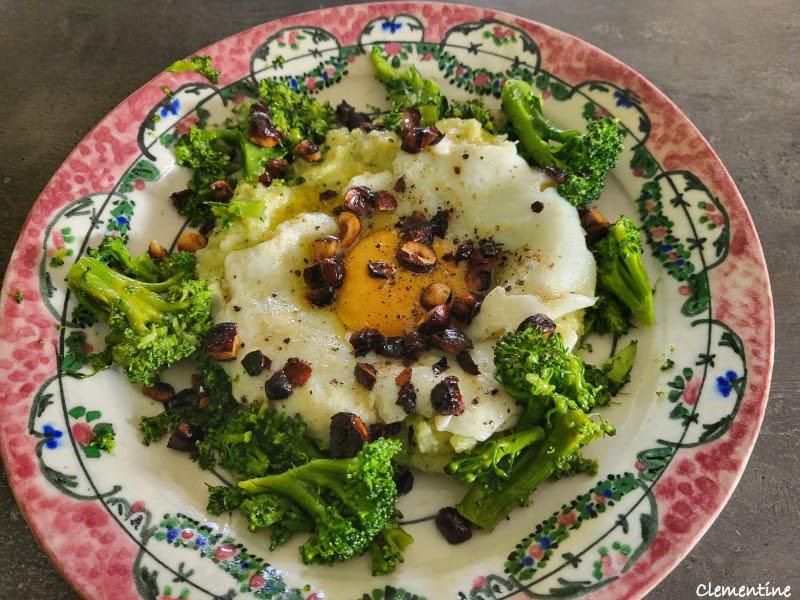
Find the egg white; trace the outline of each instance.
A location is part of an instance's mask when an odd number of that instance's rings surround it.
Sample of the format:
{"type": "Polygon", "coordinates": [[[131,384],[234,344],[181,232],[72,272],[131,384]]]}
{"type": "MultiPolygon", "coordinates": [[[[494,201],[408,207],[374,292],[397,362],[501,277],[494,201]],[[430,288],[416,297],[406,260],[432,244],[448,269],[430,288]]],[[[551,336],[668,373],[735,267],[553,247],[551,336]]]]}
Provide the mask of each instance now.
{"type": "MultiPolygon", "coordinates": [[[[595,263],[585,244],[577,212],[547,184],[547,177],[520,158],[513,143],[488,137],[476,123],[453,120],[439,124],[446,134],[442,142],[416,155],[398,151],[399,141],[387,146],[394,134],[334,133],[339,144],[320,167],[311,167],[305,174],[309,186],[334,186],[340,197],[353,185],[393,190],[395,182],[403,178],[406,190],[393,192],[398,202],[398,211],[363,222],[366,230],[388,226],[416,210],[431,216],[441,209],[454,209],[447,236],[460,241],[490,238],[501,244],[508,259],[495,264],[496,287],[486,296],[479,314],[466,331],[476,344],[471,354],[482,374],[468,376],[449,355],[450,369],[436,376],[430,366],[445,354],[430,351],[412,367],[411,381],[417,392],[417,413],[431,419],[436,429],[453,434],[463,448],[464,438],[480,441],[516,422],[520,409],[493,379],[493,343],[530,314],[543,313],[556,320],[567,344],[574,344],[580,322],[575,312],[594,303],[595,263]],[[368,154],[363,146],[379,138],[382,149],[395,148],[393,157],[381,156],[380,169],[368,169],[338,181],[330,175],[337,167],[329,161],[368,154]],[[444,376],[457,376],[466,411],[458,417],[436,415],[430,403],[430,391],[444,376]],[[537,200],[543,207],[538,213],[530,207],[537,200]],[[322,174],[315,180],[314,168],[322,174]]],[[[236,360],[225,364],[233,382],[234,394],[243,402],[266,402],[264,384],[269,373],[251,378],[238,363],[245,354],[258,348],[273,361],[273,372],[294,356],[312,363],[312,377],[279,406],[302,415],[314,435],[327,440],[331,415],[342,410],[355,413],[368,423],[401,421],[407,414],[396,404],[398,388],[393,378],[404,368],[402,363],[372,354],[356,358],[348,341],[349,335],[332,307],[314,308],[304,298],[303,269],[310,264],[313,239],[339,233],[334,217],[319,211],[306,211],[284,221],[258,239],[231,244],[219,275],[214,320],[238,322],[242,346],[236,360]],[[357,362],[371,362],[379,373],[376,387],[370,392],[355,381],[354,369],[357,362]]]]}

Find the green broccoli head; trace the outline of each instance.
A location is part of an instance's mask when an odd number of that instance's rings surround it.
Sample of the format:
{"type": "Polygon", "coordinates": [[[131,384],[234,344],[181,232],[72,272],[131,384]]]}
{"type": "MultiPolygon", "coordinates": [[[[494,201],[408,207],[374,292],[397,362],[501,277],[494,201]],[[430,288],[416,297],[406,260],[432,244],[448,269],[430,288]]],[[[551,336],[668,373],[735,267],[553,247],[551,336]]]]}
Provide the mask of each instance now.
{"type": "Polygon", "coordinates": [[[559,333],[552,331],[544,331],[534,323],[521,330],[506,334],[496,343],[494,351],[495,377],[503,386],[506,391],[526,405],[526,421],[536,423],[547,412],[554,407],[574,407],[587,412],[595,405],[595,389],[585,380],[583,362],[566,348],[559,333]]]}
{"type": "Polygon", "coordinates": [[[634,340],[598,366],[586,365],[585,377],[598,390],[597,397],[597,404],[601,406],[608,405],[612,400],[630,380],[630,373],[634,364],[637,352],[637,341],[634,340]]]}
{"type": "Polygon", "coordinates": [[[398,564],[405,562],[403,554],[407,547],[414,541],[412,536],[395,523],[391,523],[370,543],[370,551],[372,558],[372,576],[385,575],[394,572],[398,564]]]}
{"type": "Polygon", "coordinates": [[[321,457],[322,453],[313,437],[307,433],[305,424],[299,416],[291,416],[265,406],[243,407],[233,413],[221,426],[207,429],[205,439],[197,443],[199,464],[206,469],[218,464],[240,478],[249,479],[263,476],[269,473],[281,472],[321,457]]]}
{"type": "Polygon", "coordinates": [[[274,493],[290,501],[296,510],[302,513],[312,525],[312,534],[299,549],[305,563],[331,564],[364,553],[373,541],[394,519],[397,513],[395,506],[397,495],[392,459],[401,450],[402,444],[397,440],[381,438],[365,445],[356,457],[348,459],[317,459],[281,473],[239,482],[239,487],[252,494],[274,493]]]}
{"type": "MultiPolygon", "coordinates": [[[[162,370],[179,360],[193,355],[199,347],[211,324],[211,301],[206,282],[189,277],[186,271],[169,269],[173,276],[154,282],[141,281],[123,274],[97,258],[85,255],[69,269],[67,280],[69,288],[79,302],[96,316],[110,324],[106,342],[111,351],[98,353],[121,365],[131,382],[152,384],[162,370]]],[[[184,261],[174,259],[177,263],[185,265],[184,261]]]]}
{"type": "Polygon", "coordinates": [[[605,236],[591,248],[597,264],[597,285],[598,291],[607,293],[615,298],[645,326],[651,326],[655,321],[652,290],[642,258],[641,235],[635,222],[622,216],[608,231],[605,236]]]}
{"type": "Polygon", "coordinates": [[[542,99],[526,82],[519,80],[508,80],[504,85],[501,96],[503,110],[508,120],[510,131],[519,141],[520,152],[526,159],[547,171],[557,181],[559,194],[574,205],[580,206],[596,201],[601,194],[607,173],[615,166],[623,147],[623,136],[618,127],[618,121],[604,118],[588,122],[586,134],[576,130],[562,130],[551,124],[544,116],[542,99]]]}

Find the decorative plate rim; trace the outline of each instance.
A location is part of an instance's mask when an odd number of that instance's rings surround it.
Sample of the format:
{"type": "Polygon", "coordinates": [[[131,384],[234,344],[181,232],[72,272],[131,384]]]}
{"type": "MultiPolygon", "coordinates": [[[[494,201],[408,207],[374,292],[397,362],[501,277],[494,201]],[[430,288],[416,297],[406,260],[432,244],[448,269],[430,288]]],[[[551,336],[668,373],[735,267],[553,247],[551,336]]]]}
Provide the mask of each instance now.
{"type": "MultiPolygon", "coordinates": [[[[743,473],[759,432],[768,400],[774,355],[774,309],[766,263],[756,230],[744,200],[719,157],[697,128],[670,99],[646,78],[624,63],[591,43],[547,25],[505,12],[483,7],[444,3],[400,2],[376,2],[319,9],[285,17],[255,26],[213,43],[194,54],[237,53],[237,46],[256,36],[262,39],[286,26],[324,23],[326,15],[343,15],[351,11],[364,21],[390,14],[408,13],[422,17],[437,12],[444,15],[427,40],[440,41],[442,32],[461,23],[483,19],[496,19],[518,26],[534,37],[543,37],[569,51],[583,52],[598,61],[594,66],[578,63],[557,74],[572,83],[586,80],[589,73],[603,76],[591,78],[617,82],[614,75],[635,89],[644,104],[664,118],[673,118],[682,138],[691,144],[691,152],[663,155],[661,163],[681,165],[689,156],[701,162],[701,167],[713,181],[707,181],[727,208],[734,208],[740,249],[765,285],[759,313],[768,328],[760,343],[768,352],[758,357],[760,372],[749,384],[749,424],[732,447],[741,456],[712,505],[703,515],[702,524],[676,547],[663,551],[666,559],[653,569],[622,578],[592,597],[611,597],[618,590],[629,596],[643,596],[656,586],[690,551],[715,520],[731,496],[743,473]],[[620,587],[625,580],[629,587],[620,587]]],[[[40,315],[30,321],[10,295],[25,282],[31,283],[39,277],[34,267],[42,260],[44,245],[41,236],[47,222],[60,209],[85,193],[67,189],[68,164],[81,156],[92,143],[112,144],[107,129],[124,127],[122,120],[141,122],[143,106],[152,107],[162,86],[201,81],[195,73],[170,74],[162,72],[127,97],[90,130],[54,174],[33,205],[23,225],[5,273],[0,301],[0,313],[16,334],[24,324],[43,340],[53,341],[53,323],[40,315]]],[[[51,561],[76,590],[88,596],[91,589],[87,573],[67,572],[66,563],[56,547],[47,541],[44,521],[34,505],[45,492],[46,482],[21,450],[26,445],[18,440],[23,433],[4,423],[0,423],[0,455],[6,468],[9,482],[26,520],[51,561]],[[27,479],[37,480],[42,487],[23,485],[27,479]]],[[[40,366],[52,375],[56,371],[52,353],[50,359],[27,370],[28,379],[20,379],[18,393],[4,392],[0,399],[0,404],[24,410],[26,416],[39,385],[34,385],[40,366]]],[[[123,134],[119,149],[114,150],[119,175],[108,174],[109,179],[118,180],[138,151],[136,144],[126,143],[123,134]]],[[[14,369],[8,358],[12,348],[9,337],[1,337],[0,372],[14,382],[14,369]]],[[[89,193],[109,193],[99,179],[90,184],[89,193]]],[[[349,43],[357,42],[354,32],[345,32],[343,27],[337,39],[349,43]]],[[[223,70],[220,87],[234,80],[223,70]]],[[[26,293],[25,303],[37,302],[35,293],[29,300],[26,293]]],[[[729,314],[738,314],[735,306],[729,314]]]]}

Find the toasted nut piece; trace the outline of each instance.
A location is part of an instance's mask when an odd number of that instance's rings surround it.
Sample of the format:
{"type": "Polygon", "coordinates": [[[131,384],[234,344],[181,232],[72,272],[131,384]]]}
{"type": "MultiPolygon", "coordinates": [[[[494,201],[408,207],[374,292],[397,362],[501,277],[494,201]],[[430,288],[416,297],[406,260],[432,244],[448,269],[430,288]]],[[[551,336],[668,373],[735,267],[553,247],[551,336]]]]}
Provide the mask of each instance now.
{"type": "Polygon", "coordinates": [[[344,281],[345,271],[344,262],[335,258],[326,258],[304,269],[303,274],[304,279],[310,288],[317,289],[330,287],[337,288],[341,287],[344,281]]]}
{"type": "Polygon", "coordinates": [[[419,127],[421,120],[421,115],[419,109],[415,107],[404,108],[402,113],[399,130],[401,139],[414,129],[419,127]]]}
{"type": "Polygon", "coordinates": [[[472,537],[472,533],[469,521],[462,516],[455,507],[445,507],[440,509],[435,519],[435,523],[438,529],[448,542],[453,545],[462,543],[468,540],[472,537]]]}
{"type": "Polygon", "coordinates": [[[177,243],[177,249],[180,251],[184,251],[193,253],[207,246],[207,237],[198,231],[191,230],[182,232],[178,238],[177,243]]]}
{"type": "Polygon", "coordinates": [[[374,203],[377,210],[387,212],[394,211],[397,207],[397,201],[393,195],[387,191],[381,190],[374,193],[374,203]]]}
{"type": "Polygon", "coordinates": [[[321,152],[319,147],[308,140],[304,139],[297,144],[294,149],[295,153],[307,162],[320,162],[322,158],[321,152]]]}
{"type": "Polygon", "coordinates": [[[400,358],[404,357],[406,352],[405,341],[403,336],[389,336],[384,342],[376,351],[379,355],[391,358],[400,358]]]}
{"type": "Polygon", "coordinates": [[[448,284],[441,282],[434,282],[428,286],[421,292],[420,301],[423,307],[427,309],[432,309],[437,306],[443,304],[449,304],[452,299],[452,290],[448,284]]]}
{"type": "Polygon", "coordinates": [[[271,368],[272,361],[259,350],[254,350],[245,355],[245,357],[240,361],[245,371],[252,377],[260,375],[263,370],[271,368]]]}
{"type": "Polygon", "coordinates": [[[290,170],[290,166],[288,160],[284,158],[277,159],[272,159],[266,163],[266,171],[271,179],[284,179],[290,170]]]}
{"type": "Polygon", "coordinates": [[[229,361],[234,359],[239,346],[238,331],[237,324],[233,322],[224,322],[213,325],[209,331],[206,346],[208,354],[217,361],[229,361]]]}
{"type": "Polygon", "coordinates": [[[336,108],[336,116],[339,123],[351,130],[358,128],[363,124],[367,124],[371,123],[371,118],[365,113],[356,111],[355,108],[343,100],[336,108]]]}
{"type": "Polygon", "coordinates": [[[361,229],[360,219],[354,214],[350,212],[342,212],[339,216],[339,222],[341,229],[341,244],[343,248],[348,248],[353,244],[360,233],[361,229]]]}
{"type": "Polygon", "coordinates": [[[371,351],[375,351],[383,345],[387,338],[378,329],[365,326],[351,334],[349,341],[355,352],[355,356],[363,356],[371,351]]]}
{"type": "Polygon", "coordinates": [[[548,165],[543,169],[547,175],[551,177],[557,184],[561,184],[565,183],[569,176],[568,174],[554,165],[548,165]]]}
{"type": "Polygon", "coordinates": [[[417,325],[417,329],[424,334],[428,334],[443,330],[449,326],[450,322],[450,307],[445,304],[440,304],[429,310],[417,325]]]}
{"type": "Polygon", "coordinates": [[[196,446],[196,442],[204,438],[204,433],[199,427],[187,422],[182,422],[172,434],[168,440],[167,447],[178,451],[187,452],[194,450],[196,446]]]}
{"type": "Polygon", "coordinates": [[[466,279],[467,288],[469,292],[475,295],[482,295],[490,290],[492,283],[492,266],[488,261],[484,261],[472,268],[467,272],[466,279]]]}
{"type": "Polygon", "coordinates": [[[295,357],[293,357],[288,359],[283,369],[290,383],[294,387],[299,387],[305,384],[311,376],[312,370],[311,364],[305,361],[295,357]]]}
{"type": "Polygon", "coordinates": [[[378,377],[377,372],[373,365],[368,363],[360,362],[355,364],[354,373],[356,381],[368,390],[372,390],[377,382],[378,377]]]}
{"type": "Polygon", "coordinates": [[[530,327],[535,327],[544,335],[548,335],[556,330],[556,324],[547,315],[541,314],[537,314],[528,317],[521,322],[517,328],[516,332],[520,332],[530,327]]]}
{"type": "Polygon", "coordinates": [[[148,255],[153,259],[159,259],[164,258],[167,254],[167,250],[156,240],[151,240],[148,247],[148,255]]]}
{"type": "Polygon", "coordinates": [[[398,392],[398,397],[396,401],[396,405],[401,406],[406,414],[412,414],[416,412],[416,401],[417,397],[415,388],[413,386],[409,381],[401,386],[398,392]]]}
{"type": "Polygon", "coordinates": [[[480,374],[480,370],[468,350],[462,350],[456,356],[457,364],[468,374],[476,376],[480,374]]]}
{"type": "Polygon", "coordinates": [[[431,347],[431,342],[430,337],[419,331],[415,330],[408,333],[404,336],[404,344],[405,348],[404,363],[407,366],[418,360],[422,353],[431,347]]]}
{"type": "Polygon", "coordinates": [[[395,182],[394,189],[394,191],[401,193],[405,191],[406,187],[406,183],[405,178],[406,177],[402,176],[395,182]]]}
{"type": "Polygon", "coordinates": [[[458,378],[454,376],[447,376],[435,385],[431,391],[431,404],[437,414],[448,416],[448,415],[457,416],[462,415],[465,409],[462,396],[458,384],[458,378]]]}
{"type": "Polygon", "coordinates": [[[154,400],[165,402],[172,400],[175,396],[175,391],[173,386],[164,382],[157,382],[152,386],[142,386],[142,393],[154,400]]]}
{"type": "Polygon", "coordinates": [[[395,383],[401,387],[410,382],[412,374],[412,370],[409,366],[404,369],[395,377],[395,383]]]}
{"type": "Polygon", "coordinates": [[[170,199],[174,207],[179,211],[183,210],[186,206],[189,200],[193,196],[192,192],[188,188],[180,191],[172,193],[170,196],[170,199]]]}
{"type": "Polygon", "coordinates": [[[324,259],[329,259],[334,257],[338,249],[339,243],[339,239],[334,236],[326,236],[324,237],[315,239],[312,244],[313,254],[313,261],[318,262],[324,259]]]}
{"type": "Polygon", "coordinates": [[[586,244],[590,247],[599,241],[604,237],[610,228],[610,224],[596,208],[591,208],[581,214],[580,222],[582,227],[586,233],[586,244]]]}
{"type": "Polygon", "coordinates": [[[210,195],[213,201],[225,203],[231,199],[233,195],[233,190],[229,183],[224,180],[220,180],[212,183],[210,186],[211,191],[210,195]]]}
{"type": "Polygon", "coordinates": [[[344,195],[344,208],[360,217],[369,218],[373,216],[375,211],[375,197],[372,191],[368,188],[364,186],[356,186],[346,191],[344,195]]]}
{"type": "Polygon", "coordinates": [[[251,106],[250,113],[250,120],[248,134],[249,140],[254,144],[261,147],[274,147],[280,140],[285,138],[285,134],[276,128],[269,115],[269,108],[262,102],[256,102],[251,106]]]}
{"type": "Polygon", "coordinates": [[[369,429],[369,441],[371,442],[381,438],[388,438],[395,437],[401,430],[402,426],[402,422],[398,421],[399,422],[387,423],[378,423],[370,424],[369,429]]]}
{"type": "Polygon", "coordinates": [[[430,221],[432,225],[432,232],[434,236],[444,239],[449,227],[449,222],[452,217],[453,209],[447,210],[439,210],[430,221]]]}
{"type": "Polygon", "coordinates": [[[269,400],[283,400],[289,397],[293,393],[293,388],[286,374],[283,370],[279,370],[272,375],[265,383],[265,391],[266,395],[269,400]]]}
{"type": "Polygon", "coordinates": [[[473,255],[474,251],[474,242],[470,240],[461,243],[457,248],[454,254],[454,258],[456,263],[469,259],[473,255]]]}
{"type": "Polygon", "coordinates": [[[401,150],[410,153],[415,154],[420,152],[429,146],[437,144],[443,139],[444,135],[433,125],[426,127],[415,127],[402,137],[401,150]]]}
{"type": "Polygon", "coordinates": [[[450,368],[446,357],[442,357],[441,359],[432,365],[432,372],[437,376],[444,372],[450,368]]]}
{"type": "Polygon", "coordinates": [[[455,353],[473,348],[473,343],[469,337],[460,330],[453,327],[447,327],[432,336],[432,341],[433,345],[449,353],[455,353]]]}
{"type": "Polygon", "coordinates": [[[332,458],[352,458],[356,456],[363,446],[369,439],[369,431],[360,416],[347,412],[339,412],[331,417],[329,450],[332,458]]]}
{"type": "Polygon", "coordinates": [[[414,482],[414,477],[412,471],[409,469],[405,469],[395,474],[395,482],[399,496],[407,494],[412,490],[414,482]]]}
{"type": "Polygon", "coordinates": [[[479,250],[481,254],[484,258],[493,258],[497,257],[500,253],[500,244],[490,239],[481,239],[479,242],[479,250]]]}
{"type": "Polygon", "coordinates": [[[262,173],[261,173],[258,178],[259,183],[266,187],[270,187],[272,183],[272,178],[270,174],[266,171],[262,173]]]}
{"type": "Polygon", "coordinates": [[[472,294],[465,294],[455,298],[452,303],[451,308],[451,314],[453,318],[463,323],[469,324],[478,312],[480,307],[480,299],[476,296],[472,294]]]}
{"type": "Polygon", "coordinates": [[[396,253],[396,258],[405,269],[416,273],[426,273],[431,271],[435,266],[437,258],[433,248],[418,241],[411,240],[403,243],[398,249],[396,253]]]}
{"type": "Polygon", "coordinates": [[[331,200],[337,197],[338,195],[336,191],[332,189],[327,189],[319,193],[319,201],[326,201],[331,200]]]}
{"type": "Polygon", "coordinates": [[[312,305],[320,307],[330,305],[333,301],[335,297],[335,288],[331,287],[322,288],[307,290],[304,295],[305,297],[312,305]]]}
{"type": "Polygon", "coordinates": [[[373,262],[369,262],[367,267],[368,271],[368,275],[372,278],[381,279],[389,279],[394,275],[395,269],[393,266],[383,261],[377,261],[373,262]]]}

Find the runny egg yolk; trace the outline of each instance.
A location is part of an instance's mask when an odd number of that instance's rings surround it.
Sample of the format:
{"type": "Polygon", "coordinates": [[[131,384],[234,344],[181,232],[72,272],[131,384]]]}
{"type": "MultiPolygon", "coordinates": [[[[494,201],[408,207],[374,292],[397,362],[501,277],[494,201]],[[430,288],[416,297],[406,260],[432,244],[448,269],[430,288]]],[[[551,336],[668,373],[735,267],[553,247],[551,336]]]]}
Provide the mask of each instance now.
{"type": "Polygon", "coordinates": [[[437,260],[433,270],[428,273],[415,273],[404,268],[397,260],[395,255],[402,242],[399,232],[394,229],[382,229],[362,238],[345,257],[345,280],[339,291],[336,306],[337,313],[346,327],[353,331],[365,326],[375,327],[386,336],[403,335],[414,328],[427,311],[420,303],[421,292],[433,282],[447,283],[455,296],[466,293],[466,260],[458,263],[443,260],[442,256],[453,249],[452,245],[438,238],[433,242],[437,260]],[[393,274],[388,278],[377,278],[370,275],[369,264],[381,261],[393,267],[393,274]]]}

